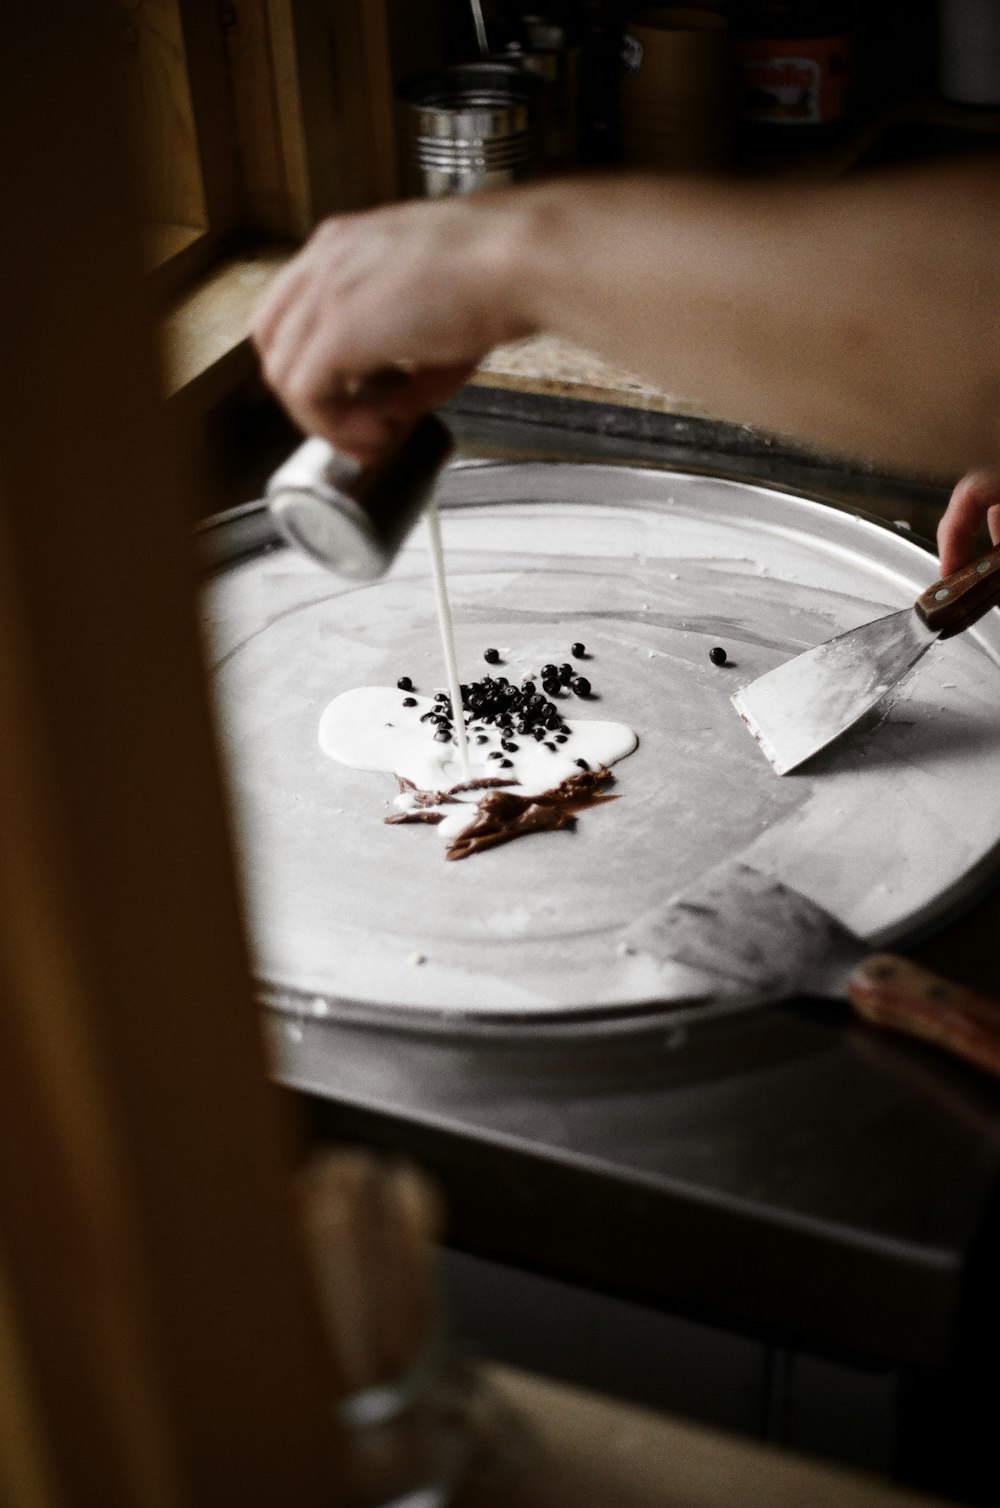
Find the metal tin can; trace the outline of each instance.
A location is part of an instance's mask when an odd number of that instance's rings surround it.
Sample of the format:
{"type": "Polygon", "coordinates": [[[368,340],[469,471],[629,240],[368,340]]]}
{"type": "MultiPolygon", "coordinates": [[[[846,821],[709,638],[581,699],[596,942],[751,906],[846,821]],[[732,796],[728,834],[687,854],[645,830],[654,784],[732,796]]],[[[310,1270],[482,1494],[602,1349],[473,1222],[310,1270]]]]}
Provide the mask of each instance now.
{"type": "Polygon", "coordinates": [[[403,442],[380,461],[366,468],[333,448],[327,441],[314,437],[304,442],[270,479],[265,492],[272,520],[287,541],[321,565],[350,580],[373,581],[385,573],[432,493],[436,478],[454,449],[453,437],[443,423],[431,414],[420,419],[403,442]]]}
{"type": "Polygon", "coordinates": [[[490,61],[457,65],[403,83],[396,92],[404,152],[404,186],[408,195],[434,198],[513,183],[536,171],[541,155],[539,116],[542,85],[537,77],[514,63],[490,61]]]}

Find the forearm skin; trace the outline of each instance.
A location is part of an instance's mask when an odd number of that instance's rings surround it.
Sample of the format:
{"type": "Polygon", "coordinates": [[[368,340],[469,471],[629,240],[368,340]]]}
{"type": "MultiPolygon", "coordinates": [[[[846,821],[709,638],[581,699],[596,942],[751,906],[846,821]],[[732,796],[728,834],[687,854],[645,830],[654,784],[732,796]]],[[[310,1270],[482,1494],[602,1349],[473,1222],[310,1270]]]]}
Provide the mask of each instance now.
{"type": "Polygon", "coordinates": [[[719,415],[882,465],[947,478],[973,466],[1000,466],[1000,161],[857,178],[826,186],[703,183],[636,177],[552,181],[508,201],[522,227],[510,243],[511,327],[556,333],[719,415]]]}

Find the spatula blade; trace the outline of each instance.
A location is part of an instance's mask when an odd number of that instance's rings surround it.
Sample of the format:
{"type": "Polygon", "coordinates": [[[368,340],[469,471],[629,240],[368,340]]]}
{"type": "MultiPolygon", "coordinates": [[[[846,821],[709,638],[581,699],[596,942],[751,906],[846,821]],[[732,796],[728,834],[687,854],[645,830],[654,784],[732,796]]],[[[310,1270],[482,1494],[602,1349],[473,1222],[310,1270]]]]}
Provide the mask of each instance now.
{"type": "Polygon", "coordinates": [[[727,859],[670,901],[634,921],[624,936],[629,947],[661,962],[681,963],[716,980],[716,997],[753,1004],[807,993],[837,999],[846,997],[847,981],[870,950],[834,916],[801,892],[741,861],[727,859]]]}
{"type": "Polygon", "coordinates": [[[857,723],[918,662],[937,636],[910,607],[838,636],[798,656],[762,676],[732,697],[732,703],[778,774],[790,773],[857,723]]]}

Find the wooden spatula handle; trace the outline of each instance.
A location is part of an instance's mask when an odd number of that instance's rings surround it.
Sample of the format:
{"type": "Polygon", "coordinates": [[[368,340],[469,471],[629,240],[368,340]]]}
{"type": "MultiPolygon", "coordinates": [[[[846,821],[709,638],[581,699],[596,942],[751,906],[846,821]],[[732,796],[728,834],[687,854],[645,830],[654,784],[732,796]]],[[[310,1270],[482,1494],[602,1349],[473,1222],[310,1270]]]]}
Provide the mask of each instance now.
{"type": "Polygon", "coordinates": [[[969,627],[991,608],[1000,604],[1000,546],[949,576],[941,579],[923,593],[916,602],[916,609],[929,627],[945,639],[969,627]]]}
{"type": "Polygon", "coordinates": [[[970,1062],[990,1074],[1000,1078],[1000,1002],[944,980],[907,959],[886,954],[874,956],[861,965],[849,982],[849,997],[856,1012],[867,1021],[933,1043],[970,1062]]]}

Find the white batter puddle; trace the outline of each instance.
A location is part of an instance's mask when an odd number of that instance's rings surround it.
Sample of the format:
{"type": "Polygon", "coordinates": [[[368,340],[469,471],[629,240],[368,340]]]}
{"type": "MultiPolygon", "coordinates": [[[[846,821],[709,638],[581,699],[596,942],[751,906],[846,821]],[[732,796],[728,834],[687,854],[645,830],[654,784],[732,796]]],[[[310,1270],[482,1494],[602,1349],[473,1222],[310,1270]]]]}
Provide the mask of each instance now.
{"type": "MultiPolygon", "coordinates": [[[[560,705],[573,695],[564,675],[560,690],[545,692],[541,665],[525,671],[516,685],[506,676],[486,676],[465,688],[460,684],[437,508],[431,501],[425,516],[447,690],[436,687],[434,697],[417,692],[407,675],[397,687],[363,686],[341,693],[324,708],[319,725],[319,743],[324,754],[351,768],[392,773],[421,793],[452,792],[447,804],[430,806],[410,790],[401,791],[393,803],[399,813],[420,807],[441,815],[436,831],[447,842],[464,831],[483,791],[452,789],[482,780],[500,780],[519,797],[541,795],[581,772],[605,769],[637,748],[636,732],[622,723],[568,718],[560,705]],[[460,704],[463,716],[453,715],[460,704]]],[[[582,674],[581,665],[569,667],[582,674]]]]}
{"type": "MultiPolygon", "coordinates": [[[[468,779],[496,777],[516,782],[512,787],[518,795],[538,795],[585,768],[595,770],[615,763],[635,750],[639,741],[633,729],[619,722],[563,717],[564,735],[547,733],[540,739],[480,721],[471,711],[464,713],[469,755],[469,775],[464,774],[455,740],[436,741],[434,724],[428,720],[439,705],[432,696],[382,686],[354,688],[338,695],[324,708],[319,725],[319,744],[324,753],[342,764],[359,769],[388,772],[407,780],[422,791],[442,791],[468,779]]],[[[394,803],[399,810],[413,804],[413,798],[403,794],[394,803]]],[[[476,802],[478,792],[459,793],[459,799],[476,802]]]]}

